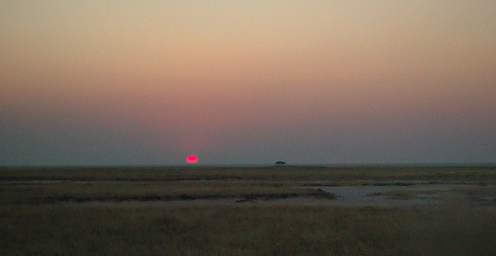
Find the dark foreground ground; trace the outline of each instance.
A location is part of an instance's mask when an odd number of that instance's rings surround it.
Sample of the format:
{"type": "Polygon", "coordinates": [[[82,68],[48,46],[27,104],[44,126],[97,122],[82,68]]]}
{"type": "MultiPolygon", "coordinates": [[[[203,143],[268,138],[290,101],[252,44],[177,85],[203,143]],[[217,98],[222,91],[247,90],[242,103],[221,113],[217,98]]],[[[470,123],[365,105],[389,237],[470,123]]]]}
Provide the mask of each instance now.
{"type": "Polygon", "coordinates": [[[0,255],[496,255],[496,167],[370,167],[326,168],[322,167],[244,168],[155,168],[0,168],[0,255]],[[368,191],[371,187],[374,192],[358,196],[358,203],[348,202],[357,199],[355,193],[341,195],[339,191],[368,191]]]}

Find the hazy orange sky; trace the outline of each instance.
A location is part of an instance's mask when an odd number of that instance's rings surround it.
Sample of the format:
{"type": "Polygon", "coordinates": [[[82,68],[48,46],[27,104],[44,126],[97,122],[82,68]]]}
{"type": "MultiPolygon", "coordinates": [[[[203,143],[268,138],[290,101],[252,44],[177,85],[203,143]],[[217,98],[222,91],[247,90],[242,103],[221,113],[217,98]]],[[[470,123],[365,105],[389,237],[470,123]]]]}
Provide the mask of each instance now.
{"type": "Polygon", "coordinates": [[[0,0],[0,165],[75,164],[180,164],[188,153],[198,154],[204,164],[269,163],[279,159],[294,163],[393,163],[496,162],[496,0],[385,0],[367,1],[309,0],[219,1],[99,0],[0,0]]]}

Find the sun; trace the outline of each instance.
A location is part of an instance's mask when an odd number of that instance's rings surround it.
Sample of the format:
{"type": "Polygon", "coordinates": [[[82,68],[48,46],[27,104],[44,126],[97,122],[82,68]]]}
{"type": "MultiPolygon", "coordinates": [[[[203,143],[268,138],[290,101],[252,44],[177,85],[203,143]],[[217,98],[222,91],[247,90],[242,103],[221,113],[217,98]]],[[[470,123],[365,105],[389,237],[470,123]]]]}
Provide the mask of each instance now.
{"type": "Polygon", "coordinates": [[[199,163],[199,157],[197,155],[191,154],[187,156],[186,155],[185,162],[190,165],[194,165],[199,163]]]}

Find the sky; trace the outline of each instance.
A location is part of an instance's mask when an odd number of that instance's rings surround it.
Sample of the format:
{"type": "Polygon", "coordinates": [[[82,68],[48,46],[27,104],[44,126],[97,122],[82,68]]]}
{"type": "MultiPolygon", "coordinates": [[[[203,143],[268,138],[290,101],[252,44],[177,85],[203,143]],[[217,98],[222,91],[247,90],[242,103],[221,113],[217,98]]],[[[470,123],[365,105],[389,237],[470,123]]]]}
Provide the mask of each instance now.
{"type": "Polygon", "coordinates": [[[187,154],[197,154],[202,164],[263,164],[281,160],[296,164],[471,163],[496,163],[496,2],[492,0],[385,0],[367,1],[345,0],[254,0],[248,1],[216,0],[144,0],[140,1],[122,0],[0,0],[0,165],[182,165],[187,154]]]}

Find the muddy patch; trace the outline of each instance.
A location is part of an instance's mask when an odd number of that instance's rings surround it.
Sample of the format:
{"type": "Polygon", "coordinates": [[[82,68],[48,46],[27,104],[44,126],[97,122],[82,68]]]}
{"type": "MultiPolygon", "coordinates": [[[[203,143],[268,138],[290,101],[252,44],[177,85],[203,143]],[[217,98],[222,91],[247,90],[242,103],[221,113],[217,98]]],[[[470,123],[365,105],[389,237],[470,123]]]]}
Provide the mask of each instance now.
{"type": "Polygon", "coordinates": [[[196,195],[187,194],[171,195],[155,195],[133,196],[90,196],[72,195],[50,196],[38,199],[40,203],[110,203],[114,204],[119,203],[157,203],[161,202],[166,203],[178,203],[182,202],[187,203],[209,202],[232,203],[240,204],[244,203],[263,202],[289,199],[296,198],[312,198],[322,200],[332,200],[336,198],[333,194],[320,189],[315,189],[314,191],[297,193],[259,193],[235,195],[230,196],[228,195],[207,194],[203,195],[196,194],[196,195]]]}

